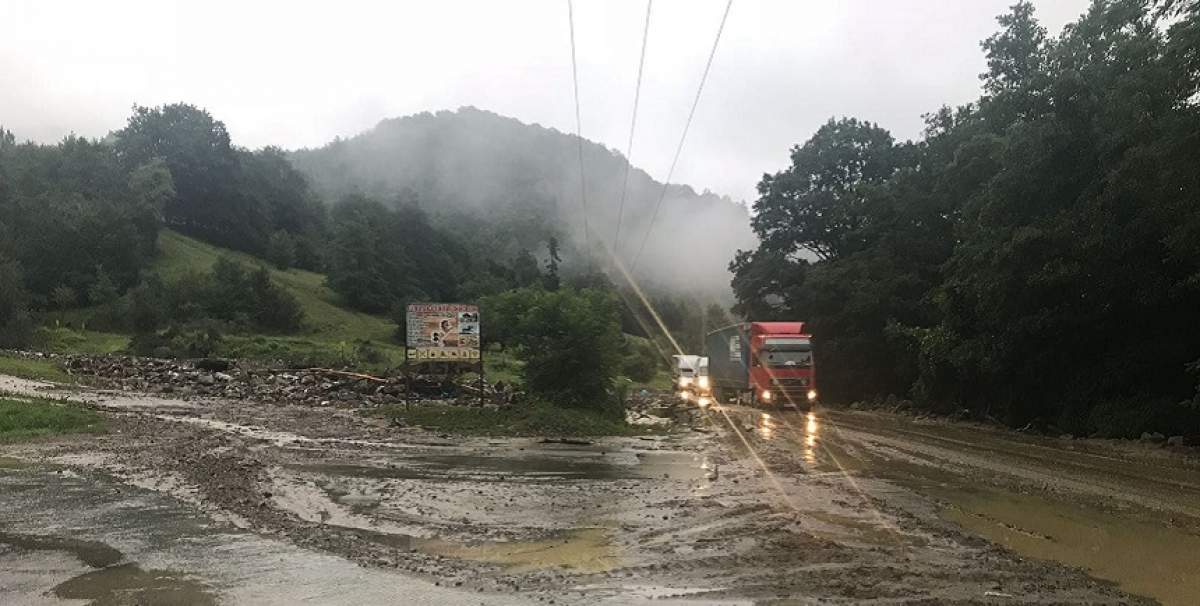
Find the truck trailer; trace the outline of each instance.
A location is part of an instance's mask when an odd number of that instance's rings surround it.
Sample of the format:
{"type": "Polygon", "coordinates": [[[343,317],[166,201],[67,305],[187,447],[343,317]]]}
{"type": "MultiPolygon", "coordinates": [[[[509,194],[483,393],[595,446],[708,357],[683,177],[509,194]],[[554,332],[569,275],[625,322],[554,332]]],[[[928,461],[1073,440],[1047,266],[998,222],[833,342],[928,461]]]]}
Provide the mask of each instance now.
{"type": "Polygon", "coordinates": [[[709,381],[716,397],[723,402],[735,401],[758,405],[789,406],[797,408],[811,407],[818,399],[812,337],[808,333],[804,322],[746,322],[736,324],[711,332],[706,337],[709,381]]]}

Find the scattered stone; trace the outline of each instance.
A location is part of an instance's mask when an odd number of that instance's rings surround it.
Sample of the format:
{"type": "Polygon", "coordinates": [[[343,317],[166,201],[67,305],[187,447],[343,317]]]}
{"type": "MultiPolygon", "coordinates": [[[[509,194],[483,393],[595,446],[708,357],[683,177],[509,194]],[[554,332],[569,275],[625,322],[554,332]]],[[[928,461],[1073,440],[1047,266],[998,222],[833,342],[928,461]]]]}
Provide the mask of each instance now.
{"type": "Polygon", "coordinates": [[[1144,442],[1160,443],[1165,441],[1166,437],[1162,434],[1157,432],[1143,432],[1141,435],[1140,440],[1144,442]]]}

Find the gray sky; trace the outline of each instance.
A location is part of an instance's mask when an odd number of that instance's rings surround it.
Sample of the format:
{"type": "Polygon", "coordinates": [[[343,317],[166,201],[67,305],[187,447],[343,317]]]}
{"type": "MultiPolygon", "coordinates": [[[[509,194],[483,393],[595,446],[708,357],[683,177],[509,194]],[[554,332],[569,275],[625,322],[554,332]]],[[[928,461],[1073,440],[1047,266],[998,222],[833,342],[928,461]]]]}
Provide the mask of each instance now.
{"type": "MultiPolygon", "coordinates": [[[[237,145],[313,146],[369,128],[385,117],[470,105],[573,133],[574,127],[566,0],[381,2],[327,1],[86,2],[0,0],[0,122],[20,138],[52,143],[70,132],[95,138],[123,125],[133,104],[153,105],[180,100],[203,106],[226,123],[237,145]]],[[[789,146],[802,141],[832,115],[851,115],[881,123],[900,139],[918,136],[923,112],[975,99],[985,62],[977,43],[996,29],[994,18],[1014,0],[861,0],[841,1],[736,0],[674,181],[751,201],[761,173],[785,167],[789,146]]],[[[664,179],[724,6],[724,0],[658,0],[654,3],[633,162],[660,179],[664,179]]],[[[625,151],[645,5],[645,1],[576,0],[575,10],[584,136],[625,151]]],[[[1043,23],[1054,33],[1084,10],[1088,0],[1040,0],[1035,3],[1043,23]]]]}

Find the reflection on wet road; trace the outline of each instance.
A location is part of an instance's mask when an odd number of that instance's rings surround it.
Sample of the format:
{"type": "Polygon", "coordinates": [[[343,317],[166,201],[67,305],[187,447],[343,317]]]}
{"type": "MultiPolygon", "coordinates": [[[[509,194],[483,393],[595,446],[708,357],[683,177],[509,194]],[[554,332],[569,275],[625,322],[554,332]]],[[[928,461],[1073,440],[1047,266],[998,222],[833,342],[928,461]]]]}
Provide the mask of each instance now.
{"type": "Polygon", "coordinates": [[[786,441],[810,472],[838,477],[884,479],[937,501],[943,516],[968,530],[1029,557],[1056,561],[1084,568],[1097,577],[1114,581],[1129,591],[1156,598],[1165,604],[1200,604],[1200,469],[1193,463],[1165,457],[1152,450],[1136,450],[1136,445],[1108,448],[1091,443],[1023,436],[990,429],[918,421],[904,417],[863,413],[823,411],[819,413],[768,412],[730,407],[741,418],[753,418],[760,438],[774,442],[786,441]]]}

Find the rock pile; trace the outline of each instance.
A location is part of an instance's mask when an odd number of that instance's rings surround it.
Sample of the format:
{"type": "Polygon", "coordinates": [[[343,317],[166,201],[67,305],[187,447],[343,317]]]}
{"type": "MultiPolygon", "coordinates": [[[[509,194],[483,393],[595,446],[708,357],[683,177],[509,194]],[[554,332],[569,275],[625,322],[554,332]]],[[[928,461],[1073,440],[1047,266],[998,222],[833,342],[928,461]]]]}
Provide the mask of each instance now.
{"type": "MultiPolygon", "coordinates": [[[[375,406],[405,402],[411,385],[413,399],[461,399],[465,405],[479,400],[480,386],[478,379],[461,385],[434,377],[418,375],[408,378],[401,376],[376,377],[364,374],[330,369],[269,369],[219,360],[182,361],[124,356],[69,356],[64,358],[64,367],[72,374],[88,377],[88,382],[99,387],[118,390],[162,394],[180,398],[219,398],[316,406],[375,406]]],[[[494,401],[498,391],[485,382],[482,386],[485,401],[494,401]]]]}

